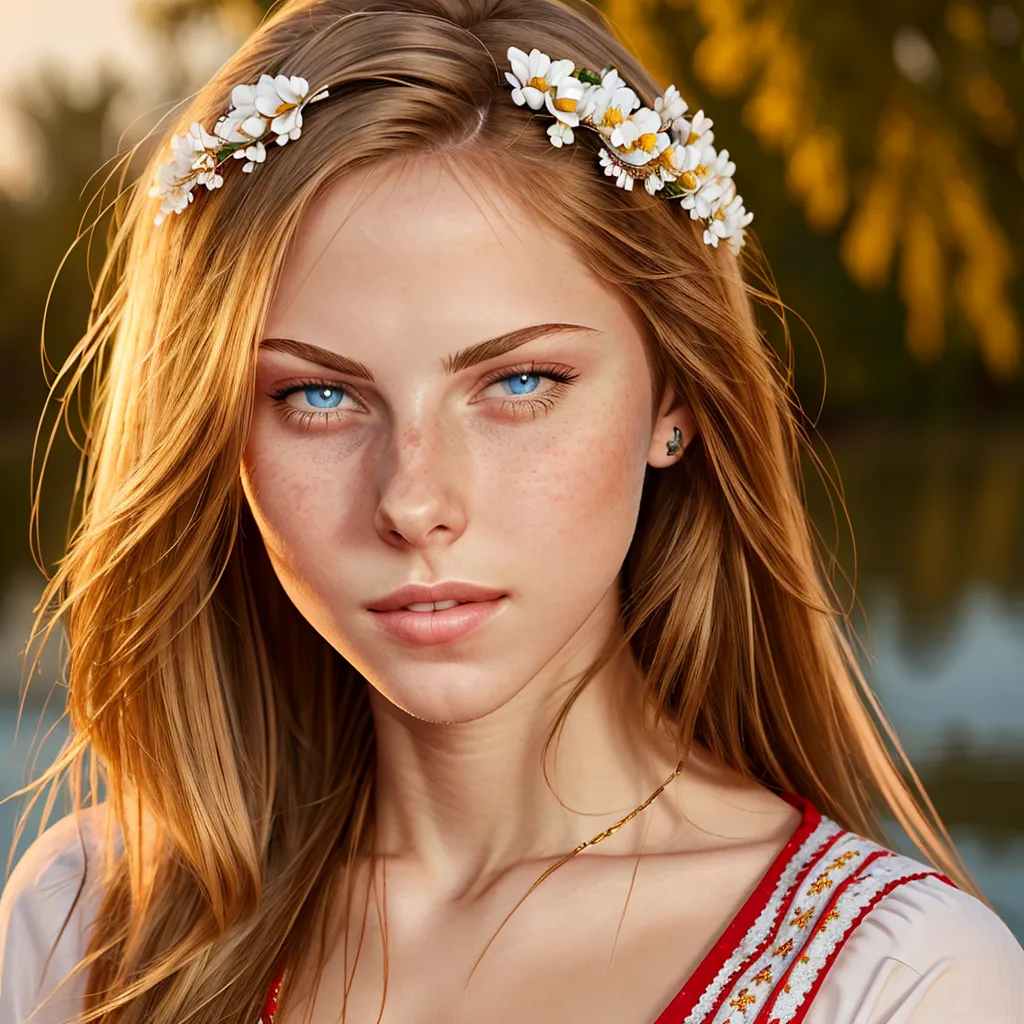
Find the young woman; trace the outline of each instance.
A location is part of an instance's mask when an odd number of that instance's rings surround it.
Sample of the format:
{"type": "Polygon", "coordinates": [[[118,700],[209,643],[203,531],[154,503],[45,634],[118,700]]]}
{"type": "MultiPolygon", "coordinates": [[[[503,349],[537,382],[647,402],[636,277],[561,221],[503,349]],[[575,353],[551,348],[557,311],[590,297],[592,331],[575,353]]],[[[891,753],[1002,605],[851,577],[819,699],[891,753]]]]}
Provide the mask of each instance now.
{"type": "Polygon", "coordinates": [[[655,83],[591,9],[559,0],[298,0],[282,5],[200,93],[122,211],[88,331],[65,368],[72,394],[93,367],[81,522],[45,596],[68,635],[71,744],[39,783],[91,762],[91,801],[73,784],[75,810],[37,838],[10,877],[0,907],[0,1024],[103,1021],[111,1024],[580,1021],[622,1024],[916,1024],[1024,1022],[1024,951],[978,896],[907,764],[892,760],[821,571],[801,498],[798,430],[784,368],[754,324],[750,219],[707,117],[655,83]],[[920,861],[881,846],[873,808],[888,810],[919,844],[920,861]]]}

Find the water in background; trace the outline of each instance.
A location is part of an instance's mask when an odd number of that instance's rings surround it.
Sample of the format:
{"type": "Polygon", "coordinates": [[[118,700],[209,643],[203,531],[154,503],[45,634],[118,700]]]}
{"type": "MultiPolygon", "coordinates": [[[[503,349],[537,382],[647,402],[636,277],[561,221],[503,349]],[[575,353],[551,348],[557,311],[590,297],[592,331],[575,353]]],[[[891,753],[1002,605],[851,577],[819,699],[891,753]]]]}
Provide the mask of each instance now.
{"type": "MultiPolygon", "coordinates": [[[[906,749],[978,882],[1017,937],[1024,942],[1024,436],[972,437],[962,435],[874,435],[862,432],[832,439],[831,450],[837,461],[857,542],[856,558],[841,528],[838,545],[830,508],[822,489],[809,482],[808,500],[823,537],[849,576],[857,565],[857,591],[867,617],[854,616],[865,646],[864,666],[906,749]]],[[[38,584],[31,577],[22,589],[10,588],[6,629],[0,632],[0,664],[8,668],[7,687],[0,677],[0,791],[4,796],[20,785],[36,728],[41,736],[60,715],[53,708],[40,716],[40,703],[27,707],[16,750],[12,744],[17,710],[17,650],[27,636],[28,613],[39,592],[38,584]]],[[[17,800],[0,806],[0,851],[6,856],[12,838],[17,800]]],[[[57,729],[41,747],[36,765],[46,765],[61,745],[57,729]]],[[[37,685],[43,696],[56,665],[52,658],[37,685]]],[[[35,833],[34,818],[19,847],[19,853],[35,833]]],[[[51,703],[59,705],[62,691],[57,689],[51,703]]]]}

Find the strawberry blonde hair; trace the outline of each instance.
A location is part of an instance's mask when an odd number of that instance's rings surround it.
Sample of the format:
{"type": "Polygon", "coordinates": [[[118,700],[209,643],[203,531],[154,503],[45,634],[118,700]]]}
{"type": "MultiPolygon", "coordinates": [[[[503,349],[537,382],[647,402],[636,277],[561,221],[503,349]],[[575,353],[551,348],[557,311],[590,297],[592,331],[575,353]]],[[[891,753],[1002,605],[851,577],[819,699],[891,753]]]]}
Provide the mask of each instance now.
{"type": "MultiPolygon", "coordinates": [[[[32,636],[49,610],[44,639],[64,624],[71,737],[58,759],[25,791],[58,782],[67,773],[74,809],[98,802],[100,781],[124,848],[106,862],[102,900],[81,970],[88,973],[86,1011],[76,1020],[128,1024],[255,1021],[277,964],[306,960],[341,897],[348,912],[353,861],[371,848],[376,747],[365,681],[297,611],[276,579],[242,491],[239,470],[252,412],[257,345],[286,251],[304,212],[338,177],[393,157],[433,153],[487,176],[565,237],[598,276],[622,289],[643,313],[654,394],[668,382],[691,406],[698,436],[675,466],[647,472],[637,526],[620,579],[624,635],[646,677],[650,702],[684,749],[695,739],[741,775],[804,796],[847,829],[879,837],[875,808],[885,808],[905,828],[923,855],[969,891],[976,890],[861,676],[805,510],[799,456],[805,447],[788,370],[754,322],[755,301],[783,316],[751,232],[740,258],[702,242],[702,226],[665,198],[617,188],[601,173],[584,131],[571,150],[556,150],[529,110],[512,104],[504,74],[510,44],[596,69],[613,64],[648,107],[663,89],[618,41],[598,11],[579,0],[291,0],[280,5],[189,103],[170,130],[182,134],[193,120],[209,127],[229,106],[231,87],[267,72],[300,75],[331,96],[308,110],[302,140],[277,150],[251,176],[230,163],[221,190],[199,190],[187,211],[156,229],[148,185],[167,148],[154,150],[139,187],[122,194],[87,329],[59,373],[64,408],[89,379],[77,525],[42,599],[32,636]]],[[[615,652],[607,650],[574,692],[615,652]]]]}

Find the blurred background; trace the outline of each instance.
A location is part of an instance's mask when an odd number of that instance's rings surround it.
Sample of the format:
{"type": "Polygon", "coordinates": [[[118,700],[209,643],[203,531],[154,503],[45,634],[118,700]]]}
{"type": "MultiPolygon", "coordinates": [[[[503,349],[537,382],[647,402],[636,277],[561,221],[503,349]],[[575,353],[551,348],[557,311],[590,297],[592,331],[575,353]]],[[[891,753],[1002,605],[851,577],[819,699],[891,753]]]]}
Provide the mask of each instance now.
{"type": "MultiPolygon", "coordinates": [[[[790,314],[796,386],[822,461],[841,482],[854,536],[808,464],[808,499],[827,548],[835,553],[839,594],[854,610],[865,670],[968,864],[1005,922],[1024,940],[1024,376],[1022,346],[1024,227],[1024,44],[1020,3],[947,0],[603,0],[620,36],[665,84],[676,83],[692,109],[706,108],[738,168],[737,182],[790,314]]],[[[64,653],[54,641],[28,690],[16,739],[23,650],[43,581],[29,548],[30,451],[47,384],[83,330],[102,241],[73,249],[54,284],[45,325],[47,377],[39,351],[44,307],[55,273],[78,231],[107,159],[146,136],[156,122],[209,76],[255,26],[269,4],[239,0],[37,0],[1,6],[0,27],[9,42],[0,74],[0,304],[0,496],[0,797],[23,785],[53,758],[63,738],[61,687],[50,692],[64,653]]],[[[78,452],[65,435],[54,444],[42,497],[39,543],[49,566],[62,554],[78,452]]],[[[20,801],[0,804],[0,849],[6,858],[20,801]]],[[[15,855],[35,836],[35,813],[15,855]]]]}

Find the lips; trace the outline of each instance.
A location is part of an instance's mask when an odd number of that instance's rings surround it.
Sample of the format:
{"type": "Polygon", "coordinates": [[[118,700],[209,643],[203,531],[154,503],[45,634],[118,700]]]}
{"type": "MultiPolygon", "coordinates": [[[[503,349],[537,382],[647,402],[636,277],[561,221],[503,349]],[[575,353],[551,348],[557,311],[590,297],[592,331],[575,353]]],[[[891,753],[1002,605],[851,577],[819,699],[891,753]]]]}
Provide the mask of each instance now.
{"type": "MultiPolygon", "coordinates": [[[[457,581],[448,581],[432,585],[418,584],[408,584],[386,596],[371,602],[367,607],[372,611],[383,612],[408,609],[410,605],[425,605],[431,603],[455,601],[460,603],[475,602],[491,602],[506,595],[502,591],[469,582],[457,581]]],[[[415,614],[427,614],[425,610],[415,614]]]]}
{"type": "Polygon", "coordinates": [[[505,597],[501,596],[492,600],[463,602],[442,610],[418,611],[402,608],[386,611],[373,611],[369,613],[376,624],[393,637],[408,644],[420,646],[430,646],[452,642],[475,630],[500,612],[507,604],[505,597]]]}

